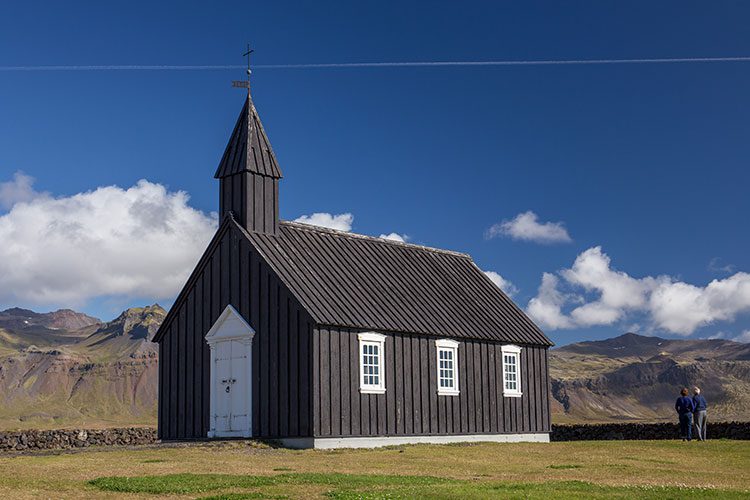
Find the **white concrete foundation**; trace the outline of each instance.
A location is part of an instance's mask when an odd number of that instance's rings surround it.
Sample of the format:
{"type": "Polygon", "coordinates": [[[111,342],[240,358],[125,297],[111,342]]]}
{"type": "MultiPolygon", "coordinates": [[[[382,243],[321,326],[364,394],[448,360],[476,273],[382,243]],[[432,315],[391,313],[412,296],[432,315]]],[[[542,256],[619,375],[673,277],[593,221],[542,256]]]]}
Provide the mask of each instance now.
{"type": "Polygon", "coordinates": [[[549,433],[527,433],[525,434],[486,434],[452,435],[397,436],[342,437],[332,438],[288,438],[278,440],[284,447],[296,449],[306,449],[310,448],[321,449],[350,448],[372,448],[397,445],[426,443],[433,444],[440,444],[470,442],[493,442],[497,443],[532,442],[549,443],[549,433]]]}

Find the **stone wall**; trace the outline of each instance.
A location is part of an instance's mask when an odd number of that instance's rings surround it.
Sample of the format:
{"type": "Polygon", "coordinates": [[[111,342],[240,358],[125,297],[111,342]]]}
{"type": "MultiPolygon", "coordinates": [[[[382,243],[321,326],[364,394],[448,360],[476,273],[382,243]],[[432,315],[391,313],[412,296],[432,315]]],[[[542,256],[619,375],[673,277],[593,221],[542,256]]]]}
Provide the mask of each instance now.
{"type": "Polygon", "coordinates": [[[0,451],[44,450],[81,448],[98,445],[106,446],[115,445],[138,445],[151,444],[157,442],[156,428],[114,428],[109,429],[85,430],[81,429],[43,430],[31,430],[7,432],[0,432],[0,451]]]}
{"type": "MultiPolygon", "coordinates": [[[[0,432],[0,451],[51,450],[82,448],[93,446],[119,446],[152,444],[158,442],[156,428],[114,428],[112,429],[82,430],[65,429],[61,430],[33,430],[6,432],[0,432]]],[[[679,425],[674,423],[619,423],[609,424],[552,425],[551,441],[602,440],[632,440],[679,439],[679,425]]],[[[719,422],[708,424],[707,437],[711,439],[737,439],[750,440],[750,422],[719,422]]]]}
{"type": "MultiPolygon", "coordinates": [[[[576,424],[552,425],[551,441],[606,440],[647,440],[680,439],[680,433],[678,423],[615,423],[613,424],[576,424]]],[[[750,439],[750,422],[708,422],[707,439],[750,439]]]]}

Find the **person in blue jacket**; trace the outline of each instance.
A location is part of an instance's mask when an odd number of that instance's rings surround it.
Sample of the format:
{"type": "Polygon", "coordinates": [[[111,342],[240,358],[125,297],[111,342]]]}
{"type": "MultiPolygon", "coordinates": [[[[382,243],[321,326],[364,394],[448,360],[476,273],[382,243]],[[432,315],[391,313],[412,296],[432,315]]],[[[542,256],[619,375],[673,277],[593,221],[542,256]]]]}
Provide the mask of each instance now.
{"type": "Polygon", "coordinates": [[[687,388],[683,388],[681,391],[681,396],[676,399],[675,408],[679,416],[680,429],[682,440],[691,441],[692,437],[693,414],[694,406],[693,399],[688,396],[689,392],[687,388]]]}
{"type": "Polygon", "coordinates": [[[698,439],[701,441],[706,441],[707,417],[707,402],[703,395],[701,395],[701,390],[697,385],[694,389],[693,401],[694,405],[693,416],[698,439]]]}

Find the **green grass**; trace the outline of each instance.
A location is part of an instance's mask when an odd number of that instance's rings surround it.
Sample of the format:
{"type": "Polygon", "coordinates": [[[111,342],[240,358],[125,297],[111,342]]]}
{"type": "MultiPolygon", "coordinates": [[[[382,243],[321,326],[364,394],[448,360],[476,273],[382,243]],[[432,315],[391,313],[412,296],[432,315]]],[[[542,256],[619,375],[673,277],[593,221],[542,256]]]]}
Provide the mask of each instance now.
{"type": "Polygon", "coordinates": [[[70,500],[126,498],[133,500],[220,498],[231,500],[262,498],[308,499],[313,498],[439,498],[450,499],[511,498],[675,498],[750,498],[750,442],[722,440],[697,443],[674,441],[603,441],[552,443],[477,443],[466,445],[411,445],[369,450],[292,450],[257,445],[256,441],[236,441],[197,443],[131,448],[91,448],[70,453],[0,454],[0,499],[65,498],[70,500]]]}
{"type": "Polygon", "coordinates": [[[682,499],[689,498],[720,499],[747,498],[747,494],[740,491],[670,486],[614,486],[598,485],[580,481],[553,481],[538,483],[481,482],[468,480],[447,479],[428,476],[368,475],[329,473],[294,473],[263,476],[208,474],[176,474],[157,476],[119,477],[105,477],[92,480],[89,484],[100,490],[122,493],[146,493],[157,496],[177,494],[190,495],[219,492],[202,498],[236,500],[248,498],[285,498],[284,492],[294,495],[311,487],[329,498],[345,500],[354,499],[442,498],[450,499],[513,498],[543,499],[550,498],[572,499],[629,498],[656,499],[682,499]]]}
{"type": "Polygon", "coordinates": [[[292,474],[265,475],[257,476],[222,474],[180,474],[127,477],[105,477],[92,480],[88,483],[101,490],[134,493],[147,493],[160,495],[171,494],[193,494],[232,488],[252,488],[277,485],[319,485],[339,488],[354,487],[431,485],[439,483],[450,483],[455,481],[427,476],[369,475],[310,473],[296,473],[292,474]]]}
{"type": "Polygon", "coordinates": [[[289,498],[287,495],[271,496],[261,493],[225,493],[227,494],[222,494],[205,497],[201,497],[201,500],[238,500],[261,499],[285,499],[289,498]]]}

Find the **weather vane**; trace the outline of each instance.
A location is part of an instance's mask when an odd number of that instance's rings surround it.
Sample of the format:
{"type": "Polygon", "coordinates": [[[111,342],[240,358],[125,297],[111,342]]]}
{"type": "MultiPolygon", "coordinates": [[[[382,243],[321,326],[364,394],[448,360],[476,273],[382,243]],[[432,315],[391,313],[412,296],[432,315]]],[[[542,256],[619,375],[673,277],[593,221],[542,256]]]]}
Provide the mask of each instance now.
{"type": "Polygon", "coordinates": [[[232,87],[237,88],[247,88],[249,92],[250,86],[251,64],[250,57],[254,50],[255,49],[251,49],[249,42],[247,45],[247,51],[242,55],[247,57],[247,71],[246,69],[247,75],[246,80],[242,81],[232,81],[232,87]]]}

